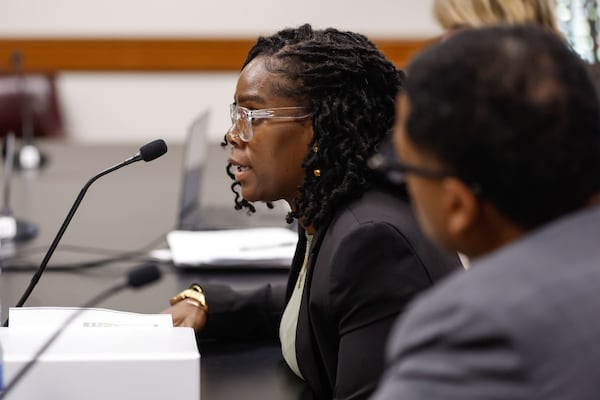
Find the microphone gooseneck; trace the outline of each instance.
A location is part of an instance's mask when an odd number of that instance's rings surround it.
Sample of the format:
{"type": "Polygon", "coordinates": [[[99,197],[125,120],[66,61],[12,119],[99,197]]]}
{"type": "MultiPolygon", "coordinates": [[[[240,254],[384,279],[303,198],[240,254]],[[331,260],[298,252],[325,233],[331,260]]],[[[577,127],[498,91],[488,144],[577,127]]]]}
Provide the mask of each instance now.
{"type": "Polygon", "coordinates": [[[34,128],[32,111],[30,101],[27,94],[25,80],[23,74],[23,55],[18,51],[14,51],[11,56],[11,61],[14,73],[17,79],[18,90],[20,105],[19,109],[21,122],[22,136],[26,144],[32,144],[34,136],[34,128]]]}
{"type": "Polygon", "coordinates": [[[28,94],[26,81],[23,71],[23,55],[18,51],[14,51],[11,57],[11,62],[15,77],[17,81],[17,88],[20,102],[19,107],[22,137],[24,144],[21,149],[17,152],[17,157],[15,158],[16,166],[26,170],[31,170],[41,168],[46,161],[45,155],[41,153],[39,149],[34,143],[35,134],[34,129],[34,107],[31,97],[33,96],[28,94]]]}
{"type": "Polygon", "coordinates": [[[161,272],[155,264],[151,263],[135,268],[128,273],[126,279],[120,279],[114,284],[97,295],[71,314],[42,346],[38,350],[32,357],[15,375],[0,394],[0,400],[6,397],[12,390],[23,378],[29,370],[33,367],[40,357],[52,344],[58,338],[65,328],[88,308],[92,307],[127,287],[138,288],[155,281],[159,280],[161,276],[161,272]]]}
{"type": "MultiPolygon", "coordinates": [[[[101,177],[107,174],[130,164],[136,161],[142,160],[142,149],[149,148],[152,158],[145,161],[150,161],[157,158],[166,153],[167,147],[163,140],[159,139],[145,145],[140,148],[139,157],[135,156],[128,159],[114,166],[102,171],[87,181],[87,182],[81,190],[45,255],[38,269],[32,278],[29,285],[16,305],[16,307],[22,307],[31,294],[42,275],[49,261],[60,241],[89,187],[97,180],[101,177]]],[[[7,327],[7,322],[3,325],[7,327]]]]}
{"type": "Polygon", "coordinates": [[[0,209],[0,239],[18,242],[32,239],[37,233],[37,226],[32,223],[17,219],[14,215],[10,204],[11,194],[12,176],[14,163],[15,149],[15,137],[14,132],[9,131],[5,139],[5,157],[4,170],[2,182],[2,205],[0,209]]]}

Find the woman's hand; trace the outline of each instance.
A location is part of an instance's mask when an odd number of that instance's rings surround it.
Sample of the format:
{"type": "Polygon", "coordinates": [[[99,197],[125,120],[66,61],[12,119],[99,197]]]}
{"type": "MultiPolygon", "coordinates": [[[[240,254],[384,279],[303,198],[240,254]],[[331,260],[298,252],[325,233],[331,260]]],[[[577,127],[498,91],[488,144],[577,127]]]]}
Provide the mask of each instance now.
{"type": "Polygon", "coordinates": [[[204,328],[207,318],[207,314],[204,308],[201,307],[198,301],[187,298],[166,309],[161,313],[168,313],[172,314],[173,322],[173,326],[184,327],[192,327],[196,333],[204,328]]]}

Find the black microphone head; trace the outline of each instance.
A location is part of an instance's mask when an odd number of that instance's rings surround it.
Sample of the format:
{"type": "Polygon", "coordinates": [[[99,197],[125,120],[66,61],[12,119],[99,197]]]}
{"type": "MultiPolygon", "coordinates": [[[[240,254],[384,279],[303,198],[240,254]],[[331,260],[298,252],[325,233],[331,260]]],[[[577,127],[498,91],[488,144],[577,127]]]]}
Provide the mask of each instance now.
{"type": "Polygon", "coordinates": [[[150,263],[134,269],[130,271],[127,275],[127,286],[137,288],[153,282],[161,278],[161,273],[159,269],[156,264],[150,263]]]}
{"type": "Polygon", "coordinates": [[[140,148],[139,152],[141,156],[142,160],[147,161],[145,162],[151,161],[161,156],[167,152],[167,146],[164,140],[158,139],[144,145],[140,148]]]}

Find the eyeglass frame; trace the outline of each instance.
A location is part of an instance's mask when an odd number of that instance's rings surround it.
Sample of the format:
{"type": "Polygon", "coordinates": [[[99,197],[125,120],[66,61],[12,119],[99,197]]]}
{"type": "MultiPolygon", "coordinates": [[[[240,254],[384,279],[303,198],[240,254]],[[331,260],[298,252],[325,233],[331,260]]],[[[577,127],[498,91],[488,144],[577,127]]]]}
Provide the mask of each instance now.
{"type": "MultiPolygon", "coordinates": [[[[395,185],[406,185],[407,181],[406,174],[413,174],[424,178],[436,180],[441,180],[455,176],[451,174],[429,169],[425,167],[417,166],[402,162],[395,157],[387,154],[387,152],[379,152],[368,159],[368,167],[381,174],[391,183],[395,185]]],[[[482,194],[481,185],[475,181],[467,184],[472,192],[479,198],[482,194]]]]}
{"type": "Polygon", "coordinates": [[[248,142],[253,139],[253,121],[256,119],[282,119],[301,120],[312,116],[312,112],[298,116],[275,115],[275,112],[287,110],[286,111],[308,109],[308,107],[302,106],[278,107],[274,108],[256,109],[253,110],[245,107],[240,106],[235,103],[230,103],[230,112],[231,126],[228,132],[233,138],[248,142]],[[247,128],[242,132],[237,122],[242,120],[247,128]],[[239,116],[236,120],[233,113],[237,111],[239,116]],[[234,134],[231,133],[233,128],[235,128],[237,132],[234,134]]]}
{"type": "Polygon", "coordinates": [[[397,184],[402,184],[406,183],[406,175],[410,173],[430,179],[439,180],[449,177],[450,175],[442,172],[431,170],[427,168],[408,164],[400,161],[396,159],[390,160],[390,157],[380,152],[372,156],[368,161],[368,165],[371,169],[381,173],[392,183],[397,184]]]}

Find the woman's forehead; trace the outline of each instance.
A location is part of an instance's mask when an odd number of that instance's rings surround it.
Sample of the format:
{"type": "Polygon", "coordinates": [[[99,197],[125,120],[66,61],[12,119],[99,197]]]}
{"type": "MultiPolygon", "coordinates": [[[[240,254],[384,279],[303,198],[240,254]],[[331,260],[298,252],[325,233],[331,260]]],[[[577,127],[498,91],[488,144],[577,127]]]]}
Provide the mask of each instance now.
{"type": "Polygon", "coordinates": [[[239,103],[246,101],[261,104],[266,104],[276,98],[286,99],[290,96],[284,96],[280,93],[278,94],[276,88],[290,85],[290,83],[284,75],[270,71],[267,66],[267,57],[257,57],[248,63],[244,68],[240,74],[236,90],[235,100],[239,103]]]}

